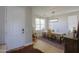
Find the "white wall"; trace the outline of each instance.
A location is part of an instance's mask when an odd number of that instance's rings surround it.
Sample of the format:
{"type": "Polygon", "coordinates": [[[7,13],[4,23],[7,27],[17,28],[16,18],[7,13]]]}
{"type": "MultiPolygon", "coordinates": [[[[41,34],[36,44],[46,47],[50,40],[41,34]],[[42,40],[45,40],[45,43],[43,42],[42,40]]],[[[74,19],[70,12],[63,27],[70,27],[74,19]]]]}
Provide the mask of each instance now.
{"type": "Polygon", "coordinates": [[[25,34],[26,38],[26,43],[32,43],[32,8],[30,7],[26,7],[26,15],[25,26],[26,36],[25,34]]]}
{"type": "MultiPolygon", "coordinates": [[[[59,15],[58,15],[54,17],[52,17],[46,18],[46,28],[48,28],[48,21],[55,18],[58,18],[58,22],[55,22],[53,26],[54,26],[55,31],[61,33],[68,33],[69,31],[69,30],[68,17],[71,16],[77,15],[77,19],[79,20],[79,11],[75,12],[65,14],[59,15]]],[[[32,16],[33,18],[32,20],[36,19],[34,18],[36,17],[38,16],[34,15],[32,16]]],[[[33,26],[35,26],[35,25],[34,21],[33,21],[32,25],[33,23],[33,26]]],[[[75,20],[75,19],[70,20],[74,22],[75,20]]],[[[39,15],[39,17],[40,17],[40,16],[39,15]]],[[[43,16],[42,15],[42,17],[43,17],[43,16]]],[[[78,21],[76,21],[76,22],[77,22],[78,21]]],[[[77,26],[77,23],[76,24],[77,26]]]]}
{"type": "Polygon", "coordinates": [[[5,15],[5,7],[0,6],[0,44],[4,44],[5,43],[4,38],[5,37],[4,34],[4,27],[5,15]]]}
{"type": "MultiPolygon", "coordinates": [[[[55,18],[58,18],[58,21],[57,22],[53,22],[53,29],[56,31],[54,32],[61,33],[67,33],[68,31],[68,25],[67,16],[58,16],[55,18]]],[[[53,20],[53,18],[48,19],[51,20],[49,19],[53,20]]]]}
{"type": "MultiPolygon", "coordinates": [[[[55,18],[58,18],[58,22],[53,23],[54,28],[55,32],[62,33],[67,33],[68,31],[68,25],[67,16],[58,16],[55,18]]],[[[46,27],[46,31],[49,27],[49,20],[55,19],[52,17],[50,18],[45,18],[46,23],[45,25],[46,27]]],[[[34,18],[32,20],[35,20],[36,17],[38,17],[33,15],[32,17],[34,18]]],[[[34,21],[32,22],[33,26],[34,28],[35,26],[35,22],[34,21]]]]}
{"type": "Polygon", "coordinates": [[[5,40],[7,48],[7,50],[8,50],[20,47],[26,45],[33,43],[32,42],[32,15],[31,17],[32,14],[31,7],[7,7],[6,12],[6,20],[7,20],[5,32],[7,33],[5,40]],[[22,33],[22,29],[23,27],[25,31],[24,30],[24,34],[22,33]]]}
{"type": "MultiPolygon", "coordinates": [[[[58,33],[59,32],[64,33],[68,33],[69,32],[71,27],[77,27],[78,22],[79,18],[79,11],[75,12],[74,12],[61,15],[55,16],[57,18],[58,18],[59,21],[56,23],[54,23],[54,27],[58,33]]],[[[54,17],[50,17],[49,19],[53,19],[54,17]]]]}

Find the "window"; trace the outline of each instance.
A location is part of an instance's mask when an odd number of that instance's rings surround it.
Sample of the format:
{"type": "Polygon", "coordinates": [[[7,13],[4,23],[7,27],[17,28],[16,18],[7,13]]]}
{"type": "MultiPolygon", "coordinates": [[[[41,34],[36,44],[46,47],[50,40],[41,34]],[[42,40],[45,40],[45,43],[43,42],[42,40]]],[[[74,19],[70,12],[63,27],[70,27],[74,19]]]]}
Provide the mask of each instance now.
{"type": "Polygon", "coordinates": [[[34,29],[38,30],[42,30],[45,29],[45,19],[37,18],[35,20],[36,28],[34,29]]]}
{"type": "Polygon", "coordinates": [[[49,28],[52,30],[54,30],[54,25],[53,24],[59,20],[57,19],[52,19],[54,20],[49,20],[49,28]]]}
{"type": "Polygon", "coordinates": [[[70,32],[74,32],[73,31],[74,26],[76,31],[77,29],[78,20],[77,17],[79,16],[75,15],[71,15],[73,16],[68,16],[68,29],[70,32]]]}

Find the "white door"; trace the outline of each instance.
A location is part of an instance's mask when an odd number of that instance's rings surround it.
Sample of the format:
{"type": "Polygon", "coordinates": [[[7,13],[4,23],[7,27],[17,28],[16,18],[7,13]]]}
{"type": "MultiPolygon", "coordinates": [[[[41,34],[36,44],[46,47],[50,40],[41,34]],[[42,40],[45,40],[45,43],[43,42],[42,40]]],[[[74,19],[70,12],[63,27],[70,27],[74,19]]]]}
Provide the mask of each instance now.
{"type": "Polygon", "coordinates": [[[6,40],[5,38],[7,46],[7,50],[12,49],[23,46],[24,45],[26,41],[25,40],[25,30],[24,32],[25,28],[25,24],[26,14],[25,10],[26,11],[24,8],[20,7],[7,7],[6,12],[6,25],[5,23],[6,27],[5,25],[6,35],[6,40]]]}

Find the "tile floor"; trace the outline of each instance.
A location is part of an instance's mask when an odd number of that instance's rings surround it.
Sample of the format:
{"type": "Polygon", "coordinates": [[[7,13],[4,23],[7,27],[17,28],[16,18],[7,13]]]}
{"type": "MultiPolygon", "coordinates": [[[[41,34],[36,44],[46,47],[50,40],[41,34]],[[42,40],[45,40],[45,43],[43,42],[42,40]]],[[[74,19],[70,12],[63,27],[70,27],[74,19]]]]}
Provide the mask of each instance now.
{"type": "Polygon", "coordinates": [[[64,50],[58,48],[52,45],[51,45],[44,41],[38,39],[36,42],[36,44],[35,42],[33,47],[38,49],[42,51],[42,52],[49,53],[64,53],[64,50]]]}

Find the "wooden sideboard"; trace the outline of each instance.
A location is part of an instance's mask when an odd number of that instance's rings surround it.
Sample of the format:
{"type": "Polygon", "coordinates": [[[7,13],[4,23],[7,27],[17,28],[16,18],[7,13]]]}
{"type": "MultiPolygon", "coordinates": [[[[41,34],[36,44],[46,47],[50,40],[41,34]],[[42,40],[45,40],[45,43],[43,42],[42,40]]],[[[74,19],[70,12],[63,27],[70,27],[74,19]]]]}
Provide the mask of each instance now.
{"type": "Polygon", "coordinates": [[[65,37],[64,39],[64,43],[65,47],[64,45],[65,49],[64,52],[67,53],[79,53],[79,45],[78,47],[79,43],[79,40],[77,39],[78,40],[74,39],[65,37]]]}

